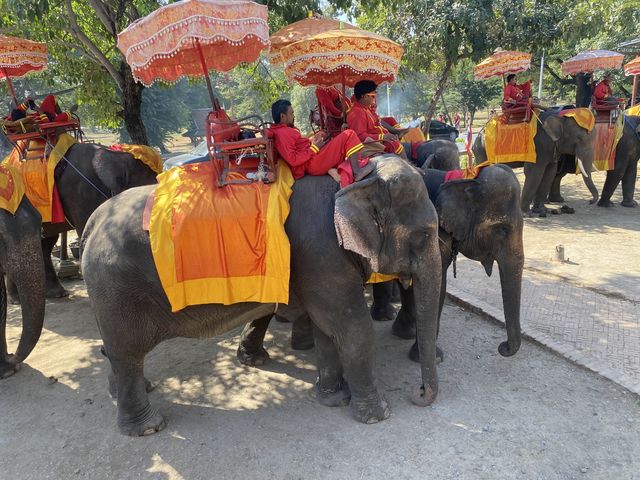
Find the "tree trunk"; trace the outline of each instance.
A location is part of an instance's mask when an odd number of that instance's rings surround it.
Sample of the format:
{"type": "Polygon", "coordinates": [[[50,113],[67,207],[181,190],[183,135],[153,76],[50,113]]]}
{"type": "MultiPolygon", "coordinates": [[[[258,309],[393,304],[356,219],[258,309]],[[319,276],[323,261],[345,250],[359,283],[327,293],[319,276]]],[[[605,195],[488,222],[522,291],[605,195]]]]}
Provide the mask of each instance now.
{"type": "Polygon", "coordinates": [[[580,73],[575,76],[576,88],[576,107],[589,107],[591,100],[592,94],[591,87],[589,83],[592,75],[591,73],[580,73]]]}
{"type": "Polygon", "coordinates": [[[451,60],[447,60],[445,67],[442,72],[438,84],[437,88],[433,95],[429,106],[425,116],[424,134],[428,135],[431,120],[436,109],[438,101],[443,93],[446,83],[450,74],[453,63],[451,60]]]}
{"type": "Polygon", "coordinates": [[[123,115],[125,127],[131,139],[132,143],[136,144],[145,145],[149,144],[147,133],[142,118],[142,114],[141,110],[144,85],[135,81],[130,68],[125,62],[122,62],[121,71],[124,79],[122,96],[123,102],[123,115]]]}

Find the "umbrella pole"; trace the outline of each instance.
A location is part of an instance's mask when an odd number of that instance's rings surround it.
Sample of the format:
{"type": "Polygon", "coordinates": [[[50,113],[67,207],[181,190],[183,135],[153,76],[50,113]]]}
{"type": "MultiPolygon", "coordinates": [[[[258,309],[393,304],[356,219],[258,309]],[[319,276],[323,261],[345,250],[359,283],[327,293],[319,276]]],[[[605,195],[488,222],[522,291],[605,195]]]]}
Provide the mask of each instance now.
{"type": "Polygon", "coordinates": [[[346,109],[346,83],[344,69],[342,69],[341,72],[341,79],[342,87],[343,101],[341,101],[343,114],[343,124],[344,126],[347,122],[347,117],[346,119],[347,114],[346,109]]]}
{"type": "Polygon", "coordinates": [[[632,90],[632,94],[631,105],[632,107],[635,103],[637,92],[637,83],[638,75],[634,75],[632,90]]]}
{"type": "Polygon", "coordinates": [[[216,110],[215,102],[215,98],[212,86],[210,79],[209,74],[204,55],[201,45],[198,39],[195,39],[195,41],[198,51],[203,70],[204,75],[206,82],[213,110],[216,110]]]}
{"type": "Polygon", "coordinates": [[[7,73],[5,68],[3,68],[3,73],[5,76],[7,83],[7,85],[12,96],[16,107],[18,106],[18,104],[14,89],[10,78],[8,74],[7,73]]]}

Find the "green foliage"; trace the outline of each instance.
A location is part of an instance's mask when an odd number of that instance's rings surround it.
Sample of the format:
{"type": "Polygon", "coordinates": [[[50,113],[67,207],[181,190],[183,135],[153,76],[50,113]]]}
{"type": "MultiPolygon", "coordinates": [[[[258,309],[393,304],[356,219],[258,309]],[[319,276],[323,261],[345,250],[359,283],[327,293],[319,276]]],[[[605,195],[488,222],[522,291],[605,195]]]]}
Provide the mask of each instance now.
{"type": "Polygon", "coordinates": [[[501,81],[497,79],[486,81],[475,81],[473,75],[473,65],[468,61],[460,65],[455,80],[455,89],[459,94],[460,98],[459,103],[460,109],[469,112],[473,118],[477,111],[488,106],[491,101],[501,97],[502,87],[501,81]]]}

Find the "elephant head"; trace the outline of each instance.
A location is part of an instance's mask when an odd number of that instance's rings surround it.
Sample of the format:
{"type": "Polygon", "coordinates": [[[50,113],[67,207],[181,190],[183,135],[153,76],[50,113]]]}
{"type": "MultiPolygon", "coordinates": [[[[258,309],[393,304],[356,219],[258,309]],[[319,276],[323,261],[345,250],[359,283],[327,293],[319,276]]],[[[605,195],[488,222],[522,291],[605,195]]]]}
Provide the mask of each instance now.
{"type": "Polygon", "coordinates": [[[437,216],[419,171],[397,156],[389,155],[376,158],[376,171],[363,181],[357,182],[337,192],[334,216],[337,235],[342,247],[359,255],[362,259],[366,271],[397,275],[406,288],[412,282],[416,295],[417,335],[421,361],[423,387],[413,400],[417,405],[428,405],[436,398],[438,386],[436,367],[436,346],[438,303],[440,288],[441,264],[438,246],[438,229],[437,216]]]}
{"type": "Polygon", "coordinates": [[[40,214],[24,197],[14,216],[4,210],[0,210],[0,378],[5,378],[16,372],[20,363],[26,359],[36,345],[42,331],[45,306],[45,286],[44,263],[40,242],[41,222],[40,214]],[[23,330],[16,353],[10,356],[7,351],[6,333],[7,299],[4,276],[5,275],[16,284],[22,310],[23,330]]]}
{"type": "MultiPolygon", "coordinates": [[[[592,179],[591,174],[594,158],[595,150],[594,146],[596,133],[595,128],[590,131],[578,125],[574,118],[561,116],[553,112],[550,112],[541,114],[540,118],[543,130],[550,139],[557,154],[565,154],[575,156],[576,163],[581,172],[583,180],[592,195],[592,199],[589,203],[595,203],[598,199],[599,194],[592,179]]],[[[535,147],[538,149],[538,142],[535,147]]],[[[540,141],[544,142],[541,137],[540,141]]]]}
{"type": "Polygon", "coordinates": [[[500,344],[499,351],[502,356],[511,356],[517,352],[521,343],[520,316],[521,281],[524,261],[523,240],[523,218],[520,206],[520,186],[511,169],[503,165],[494,165],[482,169],[477,179],[447,182],[441,188],[436,200],[436,207],[440,220],[440,226],[453,237],[459,252],[470,258],[481,262],[490,277],[495,260],[498,265],[501,283],[504,313],[508,337],[508,341],[500,344]]]}

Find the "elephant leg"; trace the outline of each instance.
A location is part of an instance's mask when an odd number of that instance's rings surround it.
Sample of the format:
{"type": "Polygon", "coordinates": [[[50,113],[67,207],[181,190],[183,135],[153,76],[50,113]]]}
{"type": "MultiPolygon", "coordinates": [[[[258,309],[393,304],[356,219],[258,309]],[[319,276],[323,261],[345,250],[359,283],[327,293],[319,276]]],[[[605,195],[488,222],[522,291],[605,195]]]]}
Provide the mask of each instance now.
{"type": "Polygon", "coordinates": [[[389,321],[394,319],[395,315],[395,309],[391,303],[393,291],[393,281],[377,283],[372,285],[373,297],[373,302],[370,311],[371,317],[376,321],[389,321]]]}
{"type": "Polygon", "coordinates": [[[265,335],[271,319],[272,315],[269,315],[246,324],[241,334],[239,346],[237,352],[237,358],[242,364],[250,366],[259,366],[264,365],[269,358],[269,355],[263,345],[265,335]]]}
{"type": "Polygon", "coordinates": [[[622,184],[623,200],[621,203],[622,206],[627,207],[634,207],[638,206],[638,202],[634,201],[634,195],[637,176],[637,161],[630,161],[630,162],[622,178],[622,184]]]}
{"type": "Polygon", "coordinates": [[[401,289],[401,307],[392,326],[392,333],[402,339],[415,339],[416,335],[416,321],[415,300],[413,288],[412,286],[407,289],[401,289]]]}
{"type": "Polygon", "coordinates": [[[318,400],[324,405],[331,407],[348,405],[350,398],[350,392],[347,384],[343,377],[343,368],[341,364],[338,352],[333,341],[319,329],[313,325],[313,334],[316,346],[316,351],[318,374],[316,386],[318,400]]]}
{"type": "MultiPolygon", "coordinates": [[[[529,163],[525,163],[524,168],[525,180],[521,196],[521,209],[524,214],[529,213],[531,205],[537,192],[545,172],[544,166],[539,163],[533,164],[529,163]]],[[[539,157],[538,162],[542,161],[539,157]]]]}
{"type": "Polygon", "coordinates": [[[143,374],[144,357],[146,353],[136,357],[131,358],[131,352],[136,350],[129,350],[127,359],[109,351],[109,358],[117,391],[117,422],[121,433],[131,436],[146,436],[162,430],[166,425],[164,418],[151,405],[148,398],[146,381],[143,374]]]}
{"type": "Polygon", "coordinates": [[[565,201],[561,194],[560,188],[562,179],[565,177],[566,173],[556,173],[556,174],[551,184],[548,199],[550,202],[554,202],[561,203],[565,201]]]}
{"type": "Polygon", "coordinates": [[[8,277],[6,277],[6,286],[9,304],[15,305],[19,305],[20,301],[16,284],[8,277]]]}
{"type": "Polygon", "coordinates": [[[546,216],[547,210],[544,204],[550,193],[551,186],[556,176],[557,166],[554,162],[545,167],[541,180],[535,195],[533,212],[546,216]]]}
{"type": "Polygon", "coordinates": [[[57,233],[56,235],[42,238],[41,242],[43,255],[45,266],[46,294],[46,298],[60,298],[68,296],[68,292],[64,288],[60,282],[54,268],[51,256],[53,248],[58,240],[59,236],[57,233]]]}
{"type": "Polygon", "coordinates": [[[391,297],[390,299],[392,303],[396,303],[401,302],[401,299],[400,284],[398,281],[394,281],[393,283],[392,281],[392,292],[391,297]]]}
{"type": "Polygon", "coordinates": [[[291,334],[291,348],[295,350],[308,350],[314,347],[314,338],[312,322],[309,316],[305,313],[304,315],[298,318],[293,322],[291,334]]]}
{"type": "Polygon", "coordinates": [[[613,207],[614,205],[611,198],[622,178],[623,172],[618,170],[611,170],[607,171],[605,183],[602,190],[602,194],[600,199],[597,205],[603,207],[613,207]]]}

